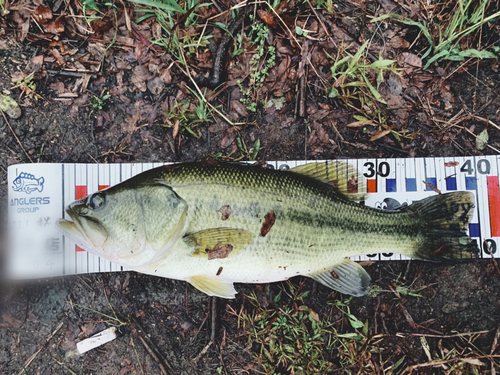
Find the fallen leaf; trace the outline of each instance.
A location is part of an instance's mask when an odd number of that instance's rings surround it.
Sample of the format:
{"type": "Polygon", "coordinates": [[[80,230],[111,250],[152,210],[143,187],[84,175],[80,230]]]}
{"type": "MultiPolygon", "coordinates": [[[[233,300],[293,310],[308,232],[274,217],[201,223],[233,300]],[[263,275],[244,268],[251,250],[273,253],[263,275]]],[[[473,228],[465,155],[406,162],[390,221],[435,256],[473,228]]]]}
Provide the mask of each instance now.
{"type": "Polygon", "coordinates": [[[0,95],[0,111],[6,112],[5,113],[11,118],[16,119],[20,117],[22,113],[17,102],[9,96],[1,94],[0,95]]]}
{"type": "Polygon", "coordinates": [[[264,222],[261,228],[260,235],[263,237],[267,235],[273,226],[275,222],[276,218],[276,214],[272,211],[265,215],[264,222]]]}
{"type": "Polygon", "coordinates": [[[40,5],[36,8],[35,13],[37,17],[37,20],[42,21],[52,20],[53,16],[51,9],[46,6],[42,4],[43,5],[40,5]]]}
{"type": "Polygon", "coordinates": [[[142,92],[146,92],[147,87],[146,82],[148,80],[152,78],[147,68],[142,65],[139,65],[134,68],[131,79],[132,82],[137,89],[142,92]]]}
{"type": "Polygon", "coordinates": [[[245,106],[245,105],[238,100],[232,100],[230,103],[230,108],[240,115],[242,117],[246,117],[248,116],[248,112],[246,107],[245,106]]]}
{"type": "Polygon", "coordinates": [[[227,257],[232,251],[233,250],[233,246],[229,244],[222,245],[221,242],[218,242],[213,249],[206,249],[206,251],[208,255],[208,260],[218,259],[222,259],[227,257]]]}
{"type": "Polygon", "coordinates": [[[422,59],[418,56],[414,54],[407,52],[403,52],[398,58],[398,65],[403,68],[403,69],[407,75],[411,74],[414,70],[422,68],[422,59]]]}
{"type": "Polygon", "coordinates": [[[31,60],[29,69],[35,72],[37,72],[43,66],[44,60],[44,56],[42,55],[38,55],[34,57],[31,60]]]}
{"type": "Polygon", "coordinates": [[[476,140],[476,148],[481,151],[482,150],[484,150],[487,144],[489,139],[489,135],[486,127],[477,137],[476,140]]]}
{"type": "Polygon", "coordinates": [[[13,317],[7,312],[3,312],[0,323],[0,328],[14,329],[18,329],[21,328],[24,323],[24,322],[13,317]]]}
{"type": "Polygon", "coordinates": [[[407,40],[400,36],[394,36],[396,37],[392,37],[386,44],[386,48],[407,48],[411,45],[410,44],[407,40]]]}
{"type": "Polygon", "coordinates": [[[277,28],[277,24],[273,16],[269,13],[261,9],[260,9],[257,11],[258,15],[264,23],[273,28],[277,28]]]}
{"type": "Polygon", "coordinates": [[[152,79],[147,81],[147,87],[148,89],[153,95],[158,96],[163,92],[165,86],[163,82],[159,77],[156,77],[152,79]]]}
{"type": "Polygon", "coordinates": [[[389,129],[382,131],[374,135],[370,138],[370,141],[374,141],[383,137],[390,133],[392,131],[389,129]]]}
{"type": "Polygon", "coordinates": [[[367,125],[372,125],[373,123],[373,121],[371,120],[363,120],[361,121],[356,121],[351,123],[346,126],[349,127],[363,127],[367,125]]]}
{"type": "Polygon", "coordinates": [[[444,165],[446,167],[454,167],[459,165],[459,162],[455,161],[450,161],[452,162],[445,162],[444,165]]]}
{"type": "Polygon", "coordinates": [[[224,221],[226,220],[230,217],[231,213],[231,208],[229,205],[225,205],[220,208],[219,211],[222,215],[221,219],[224,221]]]}
{"type": "Polygon", "coordinates": [[[233,144],[236,138],[237,134],[237,130],[235,127],[231,127],[225,131],[221,142],[221,146],[222,148],[226,148],[233,144]]]}
{"type": "Polygon", "coordinates": [[[177,135],[178,135],[180,126],[180,122],[178,118],[177,118],[174,123],[173,129],[172,132],[173,139],[176,139],[177,135]]]}

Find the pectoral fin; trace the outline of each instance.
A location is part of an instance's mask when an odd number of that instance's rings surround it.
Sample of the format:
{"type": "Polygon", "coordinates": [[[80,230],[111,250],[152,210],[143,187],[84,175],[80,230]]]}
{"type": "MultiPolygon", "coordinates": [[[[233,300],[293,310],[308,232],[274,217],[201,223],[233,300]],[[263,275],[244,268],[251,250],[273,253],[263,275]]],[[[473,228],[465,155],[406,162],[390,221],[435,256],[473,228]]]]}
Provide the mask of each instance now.
{"type": "Polygon", "coordinates": [[[197,289],[205,293],[210,296],[215,296],[228,299],[234,299],[237,293],[232,282],[219,278],[216,276],[193,276],[186,280],[197,289]]]}
{"type": "Polygon", "coordinates": [[[209,257],[210,254],[227,254],[224,256],[216,256],[211,259],[232,256],[233,256],[243,249],[254,239],[254,235],[248,231],[242,229],[226,228],[212,228],[189,234],[184,237],[184,241],[189,245],[195,248],[193,255],[198,256],[205,256],[209,257]]]}
{"type": "Polygon", "coordinates": [[[367,272],[358,264],[347,258],[342,262],[331,269],[327,271],[311,275],[309,276],[321,284],[345,294],[356,296],[364,296],[368,291],[371,280],[371,278],[367,272]]]}
{"type": "Polygon", "coordinates": [[[364,199],[366,192],[366,187],[364,183],[363,175],[354,166],[342,161],[329,161],[327,162],[311,163],[295,167],[290,169],[293,172],[309,176],[334,186],[342,194],[348,199],[358,201],[364,199]]]}

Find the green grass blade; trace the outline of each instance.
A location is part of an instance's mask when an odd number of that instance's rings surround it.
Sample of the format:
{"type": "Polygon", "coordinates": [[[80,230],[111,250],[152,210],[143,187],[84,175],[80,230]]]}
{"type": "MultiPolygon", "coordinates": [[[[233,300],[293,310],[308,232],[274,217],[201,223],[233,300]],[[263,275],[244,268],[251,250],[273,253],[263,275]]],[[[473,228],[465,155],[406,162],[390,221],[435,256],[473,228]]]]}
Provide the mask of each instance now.
{"type": "Polygon", "coordinates": [[[131,2],[142,5],[160,9],[164,10],[168,12],[179,12],[183,14],[185,13],[185,10],[180,7],[177,3],[176,1],[168,0],[164,0],[164,2],[155,1],[151,0],[127,0],[131,2]]]}

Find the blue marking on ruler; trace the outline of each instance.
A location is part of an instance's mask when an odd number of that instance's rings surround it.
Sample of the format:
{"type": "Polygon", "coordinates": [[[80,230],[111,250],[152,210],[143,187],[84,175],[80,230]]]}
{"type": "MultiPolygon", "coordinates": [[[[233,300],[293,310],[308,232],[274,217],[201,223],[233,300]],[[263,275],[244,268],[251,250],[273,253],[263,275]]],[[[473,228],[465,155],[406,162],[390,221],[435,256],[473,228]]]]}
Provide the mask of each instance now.
{"type": "Polygon", "coordinates": [[[406,191],[408,192],[412,192],[417,191],[416,178],[406,178],[406,191]]]}
{"type": "Polygon", "coordinates": [[[456,176],[450,176],[446,178],[446,187],[448,191],[453,190],[457,190],[456,176]]]}
{"type": "MultiPolygon", "coordinates": [[[[432,185],[433,187],[437,188],[437,178],[435,177],[427,177],[426,180],[426,182],[432,185]]],[[[426,186],[426,191],[431,191],[433,190],[431,186],[426,186]]]]}
{"type": "Polygon", "coordinates": [[[396,186],[396,179],[386,179],[386,192],[395,192],[397,191],[396,186]]]}
{"type": "Polygon", "coordinates": [[[465,178],[466,190],[476,190],[476,178],[474,177],[468,177],[466,176],[465,178]]]}
{"type": "Polygon", "coordinates": [[[479,224],[477,223],[470,223],[469,226],[469,233],[470,237],[480,237],[479,224]]]}

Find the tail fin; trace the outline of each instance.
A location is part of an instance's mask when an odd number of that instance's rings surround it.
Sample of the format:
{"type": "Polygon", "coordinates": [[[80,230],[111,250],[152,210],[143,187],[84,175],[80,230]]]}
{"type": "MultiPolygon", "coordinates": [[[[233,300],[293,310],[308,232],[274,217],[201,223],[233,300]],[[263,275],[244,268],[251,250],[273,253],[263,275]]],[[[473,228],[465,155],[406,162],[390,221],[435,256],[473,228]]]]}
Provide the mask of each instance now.
{"type": "Polygon", "coordinates": [[[412,257],[419,259],[423,259],[437,261],[452,259],[461,260],[470,259],[478,257],[479,250],[476,241],[473,241],[466,233],[470,221],[472,217],[474,205],[474,196],[469,192],[453,192],[430,197],[414,203],[401,210],[414,212],[416,216],[420,218],[422,231],[423,236],[412,257]]]}

